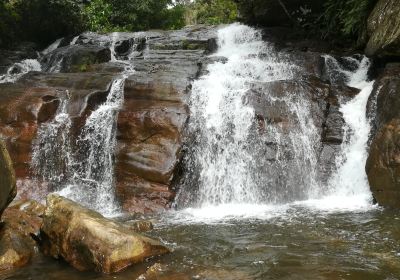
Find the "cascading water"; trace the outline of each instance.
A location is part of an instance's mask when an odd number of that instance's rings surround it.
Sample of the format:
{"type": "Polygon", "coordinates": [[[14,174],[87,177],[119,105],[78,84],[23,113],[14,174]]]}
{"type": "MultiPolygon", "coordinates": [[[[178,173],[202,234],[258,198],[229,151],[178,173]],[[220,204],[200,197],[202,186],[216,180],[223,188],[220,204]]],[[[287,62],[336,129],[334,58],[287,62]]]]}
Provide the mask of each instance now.
{"type": "Polygon", "coordinates": [[[124,82],[126,78],[126,72],[122,78],[116,79],[113,83],[105,103],[99,106],[88,118],[79,136],[76,144],[78,148],[74,163],[74,171],[67,186],[64,186],[60,193],[61,194],[90,207],[106,215],[113,215],[118,209],[115,199],[114,190],[114,153],[116,145],[116,120],[118,112],[123,103],[124,82]]]}
{"type": "Polygon", "coordinates": [[[15,63],[8,69],[6,74],[2,75],[0,75],[0,83],[13,83],[15,82],[24,75],[32,71],[41,71],[41,64],[35,59],[28,59],[15,63]]]}
{"type": "MultiPolygon", "coordinates": [[[[54,120],[41,126],[33,149],[32,166],[39,178],[51,183],[60,194],[66,196],[106,215],[114,215],[119,209],[115,200],[114,189],[114,154],[116,146],[116,123],[119,110],[123,104],[125,79],[134,71],[130,61],[118,61],[114,55],[112,61],[124,65],[124,72],[113,81],[106,101],[90,114],[81,130],[77,140],[73,140],[70,132],[71,126],[71,119],[67,112],[68,98],[62,105],[54,120]]],[[[113,33],[110,44],[112,52],[117,38],[118,33],[113,33]]]]}
{"type": "Polygon", "coordinates": [[[193,146],[189,147],[187,164],[188,172],[183,185],[198,185],[198,191],[193,195],[193,190],[186,191],[184,186],[177,200],[179,206],[195,205],[200,206],[233,203],[259,204],[264,203],[283,203],[296,199],[306,198],[315,186],[316,155],[319,139],[310,117],[309,104],[301,98],[302,92],[294,92],[286,96],[278,96],[267,87],[261,87],[275,81],[292,80],[299,68],[287,62],[262,40],[260,32],[244,25],[234,24],[219,31],[219,50],[215,56],[225,56],[227,61],[214,63],[208,67],[208,74],[194,82],[190,99],[191,117],[189,128],[191,136],[196,134],[193,146]],[[260,98],[273,107],[283,103],[289,104],[287,113],[293,116],[292,120],[269,126],[264,119],[258,120],[254,107],[249,104],[253,98],[249,93],[259,85],[262,89],[260,98]],[[263,133],[258,132],[259,121],[262,121],[263,133]],[[293,131],[287,132],[284,126],[294,126],[293,131]],[[296,185],[300,180],[306,187],[296,185]],[[290,161],[285,160],[289,155],[294,159],[290,161]]]}
{"type": "Polygon", "coordinates": [[[72,121],[67,111],[67,107],[69,95],[67,91],[62,99],[55,117],[52,121],[43,124],[39,127],[36,138],[33,143],[33,149],[31,165],[33,171],[38,177],[44,181],[48,181],[58,185],[66,182],[72,173],[73,161],[70,132],[72,121]]]}
{"type": "Polygon", "coordinates": [[[353,64],[356,70],[352,72],[342,68],[336,60],[332,57],[327,56],[325,60],[331,75],[339,74],[343,77],[348,86],[360,89],[360,93],[349,102],[342,104],[340,111],[342,112],[346,125],[344,128],[345,134],[345,140],[341,148],[341,153],[336,162],[337,170],[330,179],[329,184],[331,198],[337,197],[337,203],[355,207],[367,206],[371,204],[371,194],[365,170],[365,165],[367,158],[367,146],[369,134],[371,129],[370,122],[367,118],[366,111],[368,99],[373,89],[374,81],[368,81],[368,71],[370,66],[370,62],[368,58],[364,57],[360,60],[353,58],[346,58],[348,62],[353,64]]]}
{"type": "Polygon", "coordinates": [[[248,212],[269,211],[280,207],[270,205],[286,205],[290,203],[315,206],[326,209],[365,207],[371,205],[371,197],[364,169],[367,154],[366,147],[369,131],[369,125],[366,116],[366,104],[374,82],[367,82],[368,59],[354,60],[357,64],[354,71],[347,71],[337,68],[329,73],[332,79],[345,75],[345,81],[349,86],[358,88],[362,91],[351,101],[342,105],[340,110],[346,122],[346,140],[343,144],[336,166],[327,186],[323,185],[318,173],[318,156],[321,146],[320,135],[312,119],[311,104],[303,97],[307,94],[306,90],[288,86],[283,96],[276,93],[273,89],[274,82],[285,85],[285,80],[293,84],[298,77],[299,69],[263,41],[258,31],[246,26],[235,24],[219,30],[219,49],[216,55],[226,57],[226,61],[217,62],[208,66],[208,74],[194,82],[190,100],[191,117],[189,125],[189,133],[193,138],[188,149],[185,163],[187,172],[176,200],[178,208],[195,207],[200,209],[188,209],[197,215],[221,216],[222,211],[229,215],[244,214],[248,212]],[[281,110],[285,119],[274,122],[258,114],[252,103],[254,92],[259,93],[257,97],[268,111],[281,110]],[[198,186],[195,190],[188,186],[198,186]]]}
{"type": "Polygon", "coordinates": [[[58,39],[51,44],[45,49],[40,53],[43,55],[45,55],[53,51],[59,47],[63,38],[60,38],[58,39]]]}
{"type": "MultiPolygon", "coordinates": [[[[30,72],[36,71],[38,72],[42,71],[42,66],[40,62],[36,59],[26,59],[19,62],[14,63],[13,65],[9,67],[6,74],[0,76],[0,83],[14,83],[20,79],[21,77],[30,72]]],[[[45,55],[53,51],[58,48],[63,38],[60,38],[48,46],[48,47],[38,54],[38,56],[45,55]]],[[[55,72],[51,70],[50,72],[55,72]]]]}

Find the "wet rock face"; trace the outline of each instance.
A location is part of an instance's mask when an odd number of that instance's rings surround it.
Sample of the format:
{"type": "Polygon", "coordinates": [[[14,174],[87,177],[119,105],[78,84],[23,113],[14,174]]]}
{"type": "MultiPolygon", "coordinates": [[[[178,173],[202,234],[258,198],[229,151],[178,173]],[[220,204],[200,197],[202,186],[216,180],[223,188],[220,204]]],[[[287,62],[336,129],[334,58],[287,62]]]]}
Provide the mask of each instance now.
{"type": "Polygon", "coordinates": [[[41,62],[43,66],[43,71],[54,72],[84,72],[89,65],[102,63],[107,62],[111,59],[111,53],[109,48],[102,46],[87,45],[83,46],[79,45],[72,45],[59,48],[41,58],[41,62]]]}
{"type": "Polygon", "coordinates": [[[198,26],[176,31],[154,31],[135,33],[121,33],[109,35],[101,35],[93,33],[85,33],[76,38],[75,45],[71,45],[72,38],[62,39],[58,48],[41,58],[43,72],[28,74],[14,84],[0,84],[0,134],[4,136],[14,163],[21,197],[43,198],[51,189],[51,184],[35,180],[30,164],[32,155],[32,143],[35,139],[40,126],[53,120],[63,102],[68,98],[67,111],[72,121],[72,135],[76,137],[89,114],[105,101],[113,79],[118,78],[126,65],[116,62],[111,62],[111,47],[116,59],[123,60],[131,59],[135,72],[125,81],[125,102],[118,115],[117,148],[115,160],[116,164],[116,191],[119,201],[125,210],[140,213],[159,211],[169,207],[175,195],[172,187],[181,155],[184,128],[188,117],[188,111],[185,100],[192,80],[199,76],[207,54],[211,53],[217,49],[215,28],[198,26]]]}
{"type": "Polygon", "coordinates": [[[26,42],[27,43],[22,43],[18,46],[12,50],[4,50],[0,49],[0,75],[6,73],[10,66],[11,66],[15,63],[22,61],[20,60],[31,59],[36,59],[38,56],[37,51],[37,47],[35,44],[26,42]]]}
{"type": "MultiPolygon", "coordinates": [[[[183,143],[183,130],[188,117],[188,111],[184,101],[186,88],[190,83],[190,78],[194,78],[198,70],[196,62],[186,61],[185,57],[176,59],[172,56],[170,64],[159,64],[157,57],[146,59],[146,61],[136,61],[135,68],[139,70],[127,80],[125,86],[125,98],[124,105],[119,114],[118,123],[118,154],[116,170],[118,179],[117,194],[123,202],[123,208],[130,211],[140,212],[157,211],[169,206],[174,194],[170,189],[177,165],[181,157],[180,153],[183,143]]],[[[162,51],[162,55],[171,55],[167,52],[162,51]]],[[[183,55],[188,55],[182,51],[183,55]]]]}
{"type": "Polygon", "coordinates": [[[43,250],[45,254],[58,258],[62,258],[78,270],[94,270],[105,273],[111,273],[119,271],[135,263],[141,262],[150,257],[168,253],[169,249],[159,242],[136,233],[129,228],[118,223],[107,219],[96,212],[87,209],[69,200],[56,195],[49,195],[47,199],[47,207],[43,219],[43,225],[41,229],[41,236],[43,240],[43,250]]]}
{"type": "MultiPolygon", "coordinates": [[[[73,119],[76,119],[76,126],[79,126],[85,116],[85,112],[100,102],[106,95],[114,75],[101,73],[70,73],[66,74],[62,73],[55,74],[37,73],[30,73],[25,76],[15,84],[8,83],[4,84],[0,84],[0,134],[4,137],[12,159],[18,181],[18,185],[21,185],[21,180],[32,179],[30,165],[32,150],[32,143],[35,138],[39,126],[53,119],[62,101],[66,99],[68,90],[69,99],[67,111],[73,119]]],[[[27,189],[36,184],[31,184],[27,183],[27,189]]],[[[32,193],[36,191],[32,189],[32,193]]]]}
{"type": "MultiPolygon", "coordinates": [[[[34,180],[30,167],[32,144],[40,126],[53,120],[63,102],[68,98],[67,111],[72,121],[71,134],[76,138],[90,113],[105,101],[111,82],[121,74],[125,65],[121,63],[110,61],[111,53],[117,59],[131,61],[135,71],[126,79],[124,91],[124,103],[118,114],[117,127],[117,146],[115,160],[116,195],[123,209],[130,212],[144,213],[161,211],[170,207],[175,195],[175,187],[181,172],[180,166],[186,139],[185,130],[190,113],[186,103],[193,80],[206,73],[208,64],[218,61],[224,63],[226,58],[206,56],[217,49],[216,28],[196,26],[176,31],[152,31],[141,33],[115,33],[111,35],[101,35],[93,33],[84,33],[74,40],[75,45],[70,45],[72,38],[63,39],[59,47],[42,58],[44,71],[57,73],[30,73],[14,84],[0,84],[0,133],[5,136],[7,145],[10,150],[16,171],[21,197],[31,197],[34,192],[43,198],[51,189],[49,182],[34,180]]],[[[301,78],[297,81],[279,81],[254,88],[247,101],[253,105],[259,119],[257,130],[262,130],[266,121],[290,129],[288,118],[291,110],[282,102],[278,104],[265,102],[261,95],[266,88],[283,95],[285,91],[296,90],[310,92],[305,98],[311,105],[311,114],[321,141],[320,163],[327,175],[333,167],[335,152],[343,141],[343,121],[339,108],[339,101],[354,96],[354,91],[346,87],[331,86],[327,81],[324,65],[324,59],[313,44],[297,45],[294,41],[280,44],[278,39],[276,46],[295,64],[301,68],[301,78]]],[[[265,153],[272,158],[274,154],[274,145],[269,145],[265,153]]],[[[265,30],[265,38],[274,37],[271,30],[265,30]]]]}
{"type": "Polygon", "coordinates": [[[376,81],[374,85],[374,89],[369,99],[368,104],[368,108],[367,112],[368,116],[372,119],[372,123],[373,127],[372,134],[373,135],[383,126],[394,118],[398,118],[400,115],[398,111],[400,104],[400,63],[394,63],[392,64],[388,64],[376,81]]]}
{"type": "Polygon", "coordinates": [[[400,56],[400,3],[396,0],[380,0],[371,13],[368,19],[367,29],[370,37],[365,50],[367,55],[388,56],[400,56]]]}
{"type": "MultiPolygon", "coordinates": [[[[250,105],[254,108],[258,123],[258,132],[262,134],[276,135],[281,134],[285,136],[276,138],[268,136],[265,145],[265,154],[269,161],[269,165],[263,169],[273,170],[274,168],[280,168],[279,164],[275,167],[275,162],[280,160],[277,156],[276,148],[279,144],[282,147],[290,147],[290,141],[296,141],[289,136],[296,131],[301,131],[297,109],[293,108],[297,102],[301,102],[301,107],[307,106],[310,113],[310,120],[315,127],[318,147],[314,147],[318,152],[317,158],[319,169],[319,178],[323,183],[328,179],[335,167],[335,158],[340,150],[340,146],[344,140],[344,133],[343,128],[345,124],[342,113],[339,110],[340,107],[339,100],[346,100],[357,94],[359,90],[343,86],[335,86],[324,82],[320,79],[314,76],[310,76],[297,80],[274,81],[268,83],[258,84],[253,86],[251,91],[247,93],[245,103],[250,105]]],[[[296,163],[292,157],[290,150],[286,153],[280,153],[288,163],[288,169],[292,173],[296,172],[296,163]]],[[[305,166],[303,166],[296,178],[303,176],[305,166]]]]}
{"type": "Polygon", "coordinates": [[[385,206],[400,208],[400,186],[399,182],[400,174],[400,114],[398,110],[400,97],[400,64],[389,64],[375,83],[374,90],[369,101],[369,109],[368,114],[373,120],[373,126],[372,135],[370,140],[371,144],[366,170],[371,189],[375,198],[380,205],[385,206]]]}
{"type": "Polygon", "coordinates": [[[400,119],[394,119],[383,126],[376,135],[372,143],[366,167],[369,181],[374,197],[379,204],[383,206],[387,206],[396,208],[400,208],[400,185],[399,181],[400,175],[400,119]]]}
{"type": "Polygon", "coordinates": [[[16,184],[15,174],[12,162],[8,152],[6,148],[5,144],[1,138],[0,141],[0,218],[4,210],[8,205],[13,200],[17,193],[16,184]]]}

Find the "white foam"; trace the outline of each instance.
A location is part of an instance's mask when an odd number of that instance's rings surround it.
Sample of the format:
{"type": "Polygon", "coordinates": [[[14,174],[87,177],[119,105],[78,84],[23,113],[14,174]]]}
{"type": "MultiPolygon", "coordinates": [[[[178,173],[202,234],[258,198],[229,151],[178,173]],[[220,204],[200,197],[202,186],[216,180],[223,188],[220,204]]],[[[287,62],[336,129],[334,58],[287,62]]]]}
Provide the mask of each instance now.
{"type": "Polygon", "coordinates": [[[6,74],[4,75],[0,75],[0,83],[13,83],[20,79],[22,76],[30,72],[35,71],[41,71],[41,65],[38,60],[34,59],[28,59],[15,63],[8,69],[6,74]]]}
{"type": "MultiPolygon", "coordinates": [[[[243,101],[252,83],[295,78],[292,65],[282,62],[277,55],[261,38],[261,34],[256,30],[240,24],[234,24],[219,30],[219,49],[215,56],[225,56],[228,61],[215,63],[207,67],[209,73],[194,82],[190,100],[191,120],[189,127],[199,138],[190,156],[192,160],[188,170],[200,169],[197,196],[194,204],[200,208],[188,208],[177,212],[177,216],[187,221],[210,222],[234,218],[241,219],[255,218],[268,219],[284,213],[286,208],[305,207],[310,210],[327,212],[344,211],[367,211],[374,209],[366,175],[364,170],[367,157],[367,144],[370,127],[366,114],[366,105],[374,83],[368,81],[367,75],[370,63],[368,59],[345,58],[353,67],[357,65],[356,71],[344,70],[333,57],[327,57],[336,69],[331,73],[331,78],[338,82],[346,81],[349,86],[359,88],[360,92],[356,97],[341,106],[340,110],[346,122],[346,136],[333,174],[328,185],[320,185],[317,176],[317,152],[320,141],[311,119],[309,106],[301,97],[301,93],[292,93],[278,101],[286,103],[295,117],[299,128],[286,134],[281,134],[277,131],[269,130],[270,138],[277,143],[278,150],[290,148],[297,165],[293,167],[284,157],[275,160],[279,168],[270,175],[282,177],[277,187],[262,179],[255,181],[254,171],[266,175],[256,169],[250,169],[252,163],[260,166],[264,159],[257,149],[257,143],[264,143],[264,139],[250,134],[255,117],[254,109],[243,101]],[[294,172],[298,166],[304,179],[294,172]],[[308,194],[302,197],[295,196],[302,192],[308,194]],[[268,191],[268,201],[262,195],[268,191]],[[285,180],[289,176],[293,176],[292,180],[285,180]],[[287,173],[281,170],[290,168],[287,173]],[[300,100],[296,100],[295,96],[300,96],[300,100]],[[281,138],[290,139],[281,142],[281,138]],[[273,201],[282,194],[282,198],[273,201]],[[256,144],[249,147],[249,143],[256,144]]],[[[262,164],[266,169],[275,167],[268,163],[262,164]]],[[[270,92],[266,92],[261,98],[269,99],[270,92]]],[[[186,194],[181,197],[191,196],[186,194]]]]}
{"type": "MultiPolygon", "coordinates": [[[[330,191],[329,195],[333,197],[342,197],[344,201],[348,201],[347,197],[351,197],[351,200],[354,205],[372,205],[372,197],[367,177],[365,170],[365,166],[368,155],[367,148],[368,139],[371,127],[366,115],[366,111],[368,99],[373,89],[374,82],[368,82],[367,73],[370,64],[368,58],[364,57],[359,64],[357,71],[347,74],[348,78],[348,85],[360,89],[360,93],[350,101],[341,105],[340,111],[341,111],[346,124],[345,131],[345,137],[346,141],[342,144],[341,153],[337,159],[337,171],[334,173],[329,182],[330,191]]],[[[331,203],[336,202],[341,205],[341,200],[331,200],[331,203]]]]}
{"type": "Polygon", "coordinates": [[[43,56],[44,55],[45,55],[53,51],[58,48],[63,38],[60,38],[58,39],[41,52],[43,56]]]}

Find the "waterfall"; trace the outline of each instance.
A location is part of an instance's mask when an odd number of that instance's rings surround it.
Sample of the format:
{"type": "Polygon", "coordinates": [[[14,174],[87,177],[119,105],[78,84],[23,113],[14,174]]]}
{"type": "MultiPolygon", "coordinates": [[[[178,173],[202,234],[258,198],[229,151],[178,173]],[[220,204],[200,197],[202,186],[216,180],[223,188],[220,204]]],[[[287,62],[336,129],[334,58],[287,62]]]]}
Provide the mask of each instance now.
{"type": "Polygon", "coordinates": [[[87,119],[76,142],[77,149],[73,173],[67,185],[62,188],[58,193],[81,203],[106,215],[112,215],[118,211],[114,193],[114,153],[116,146],[116,128],[117,114],[123,103],[124,85],[126,76],[116,79],[112,84],[110,91],[104,104],[100,105],[87,119]]]}
{"type": "Polygon", "coordinates": [[[76,44],[79,38],[79,34],[78,36],[75,36],[71,41],[69,45],[71,46],[76,44]]]}
{"type": "MultiPolygon", "coordinates": [[[[62,195],[74,200],[107,216],[113,215],[119,212],[119,207],[115,199],[114,160],[114,155],[117,143],[116,139],[117,121],[118,113],[123,104],[124,96],[124,86],[126,78],[134,72],[132,64],[128,61],[118,61],[114,55],[112,61],[124,65],[124,70],[112,83],[106,101],[97,108],[89,115],[80,131],[78,138],[74,140],[71,131],[72,123],[68,111],[68,98],[64,98],[54,120],[41,125],[34,143],[32,161],[31,166],[38,178],[50,183],[53,189],[62,195]]],[[[110,42],[110,50],[114,53],[115,42],[118,38],[118,33],[113,33],[110,42]]]]}
{"type": "Polygon", "coordinates": [[[318,158],[322,147],[321,134],[313,120],[311,98],[305,98],[309,93],[306,88],[295,86],[301,70],[282,54],[278,54],[272,46],[262,40],[260,32],[252,28],[237,23],[218,30],[219,51],[213,56],[225,58],[207,66],[207,74],[194,82],[189,102],[191,117],[188,125],[189,143],[184,161],[186,173],[182,181],[176,202],[178,208],[188,208],[193,215],[223,216],[222,212],[234,215],[251,211],[255,213],[280,208],[276,205],[299,204],[328,209],[367,207],[371,206],[371,197],[364,169],[367,153],[367,142],[370,129],[366,114],[366,104],[372,89],[373,82],[368,82],[367,75],[370,63],[368,59],[345,58],[352,64],[352,69],[344,70],[335,59],[327,59],[327,66],[334,64],[328,73],[332,83],[343,83],[362,90],[355,98],[346,103],[342,103],[340,109],[346,122],[345,131],[345,140],[337,157],[336,167],[327,183],[320,178],[318,158]],[[273,85],[283,86],[284,92],[277,93],[273,85]],[[273,116],[278,111],[277,120],[264,116],[269,114],[273,116]]]}
{"type": "Polygon", "coordinates": [[[62,98],[62,99],[55,117],[52,121],[43,124],[39,127],[36,138],[33,143],[31,166],[34,174],[42,180],[58,185],[68,180],[68,179],[72,172],[73,160],[70,131],[72,125],[72,121],[67,111],[67,107],[69,96],[68,90],[62,98]]]}
{"type": "Polygon", "coordinates": [[[301,97],[304,92],[295,92],[281,97],[267,87],[275,81],[292,80],[299,69],[278,54],[274,49],[263,41],[260,32],[244,25],[234,24],[218,31],[219,49],[215,56],[227,57],[226,61],[217,62],[208,66],[208,73],[193,84],[190,102],[191,116],[188,133],[194,137],[188,149],[186,163],[187,173],[177,200],[178,207],[215,205],[234,203],[259,204],[264,203],[283,203],[297,199],[307,198],[309,194],[314,192],[316,171],[316,152],[319,146],[319,137],[310,116],[309,104],[301,97]],[[254,107],[249,104],[254,97],[249,93],[260,85],[260,89],[258,98],[272,107],[286,104],[285,108],[292,117],[285,122],[269,125],[267,120],[257,117],[254,107]],[[286,126],[293,126],[293,131],[287,132],[286,126]],[[187,189],[197,184],[198,190],[187,189]],[[260,121],[263,132],[259,133],[260,121]],[[288,157],[294,159],[289,161],[288,157]]]}
{"type": "Polygon", "coordinates": [[[59,47],[63,38],[60,38],[58,39],[51,44],[45,49],[40,53],[43,55],[45,55],[53,51],[59,47]]]}
{"type": "Polygon", "coordinates": [[[32,71],[41,71],[41,64],[35,59],[26,59],[19,62],[15,63],[8,69],[6,74],[2,75],[0,75],[0,83],[13,83],[15,82],[24,75],[32,71]]]}
{"type": "Polygon", "coordinates": [[[370,66],[370,62],[368,58],[364,57],[359,60],[351,57],[345,59],[354,65],[355,71],[350,71],[346,70],[332,57],[326,56],[326,63],[330,71],[331,75],[335,73],[341,75],[348,86],[359,89],[360,93],[350,101],[341,104],[340,110],[342,113],[346,124],[344,128],[345,134],[345,140],[342,145],[340,154],[337,158],[336,165],[336,171],[330,179],[329,184],[329,191],[330,195],[339,205],[343,205],[357,207],[370,205],[372,198],[365,169],[366,160],[368,156],[367,151],[368,138],[371,129],[370,122],[367,118],[366,110],[369,97],[372,92],[374,81],[368,81],[368,71],[370,66]]]}

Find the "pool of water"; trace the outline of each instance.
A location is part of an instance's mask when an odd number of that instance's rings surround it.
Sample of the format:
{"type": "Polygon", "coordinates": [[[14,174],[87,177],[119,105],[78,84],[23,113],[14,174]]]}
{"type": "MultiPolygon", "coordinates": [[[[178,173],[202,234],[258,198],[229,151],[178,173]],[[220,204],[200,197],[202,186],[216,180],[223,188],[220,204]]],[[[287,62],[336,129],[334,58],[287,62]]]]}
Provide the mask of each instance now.
{"type": "Polygon", "coordinates": [[[120,273],[111,275],[102,275],[90,272],[80,273],[62,262],[43,257],[37,257],[30,266],[0,276],[1,279],[55,279],[59,280],[84,279],[161,279],[165,280],[202,279],[212,280],[217,279],[248,280],[259,279],[348,279],[354,280],[375,279],[400,279],[400,212],[371,207],[357,210],[320,210],[299,204],[277,207],[242,205],[209,208],[200,210],[190,209],[184,211],[168,212],[161,215],[149,217],[154,220],[155,229],[147,234],[159,238],[173,248],[173,253],[130,268],[120,273]],[[142,274],[155,263],[159,263],[155,273],[142,274]]]}

